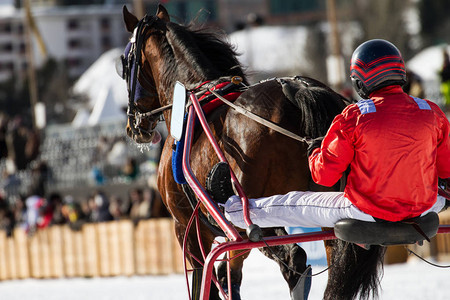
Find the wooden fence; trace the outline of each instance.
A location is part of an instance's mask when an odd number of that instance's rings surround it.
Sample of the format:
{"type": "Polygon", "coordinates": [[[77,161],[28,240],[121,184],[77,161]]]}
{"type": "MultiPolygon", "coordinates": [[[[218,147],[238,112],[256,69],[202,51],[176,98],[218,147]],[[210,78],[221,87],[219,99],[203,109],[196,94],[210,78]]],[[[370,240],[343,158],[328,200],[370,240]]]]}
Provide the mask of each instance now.
{"type": "Polygon", "coordinates": [[[136,227],[128,220],[93,224],[85,224],[80,231],[73,231],[67,226],[53,226],[36,232],[33,236],[29,236],[21,229],[15,229],[13,237],[7,238],[4,231],[0,231],[0,280],[31,278],[90,277],[106,276],[157,275],[183,272],[182,254],[174,233],[172,219],[153,219],[139,222],[136,227]]]}
{"type": "MultiPolygon", "coordinates": [[[[439,234],[432,238],[430,243],[425,240],[422,246],[414,245],[410,245],[407,247],[422,257],[428,258],[432,257],[439,261],[448,261],[450,258],[450,234],[439,234]]],[[[385,263],[389,264],[398,263],[403,263],[409,260],[413,260],[418,258],[413,255],[410,255],[406,249],[404,245],[398,245],[396,246],[389,246],[386,253],[385,258],[385,263]]],[[[450,225],[450,209],[447,210],[439,214],[440,224],[450,225]]]]}
{"type": "MultiPolygon", "coordinates": [[[[33,236],[29,236],[21,229],[15,229],[13,237],[7,238],[4,231],[0,231],[0,280],[32,278],[91,277],[145,275],[159,275],[183,272],[183,262],[181,250],[176,240],[171,219],[152,219],[139,222],[136,227],[128,220],[93,224],[85,224],[80,231],[73,231],[67,226],[53,226],[43,230],[38,230],[33,236]]],[[[426,257],[432,256],[440,260],[448,260],[450,255],[450,234],[442,234],[433,238],[431,243],[425,242],[423,246],[409,246],[417,253],[426,257]]],[[[405,262],[408,258],[408,254],[404,246],[393,246],[388,248],[384,263],[392,263],[405,262]]],[[[440,214],[441,224],[450,224],[450,209],[440,214]]]]}

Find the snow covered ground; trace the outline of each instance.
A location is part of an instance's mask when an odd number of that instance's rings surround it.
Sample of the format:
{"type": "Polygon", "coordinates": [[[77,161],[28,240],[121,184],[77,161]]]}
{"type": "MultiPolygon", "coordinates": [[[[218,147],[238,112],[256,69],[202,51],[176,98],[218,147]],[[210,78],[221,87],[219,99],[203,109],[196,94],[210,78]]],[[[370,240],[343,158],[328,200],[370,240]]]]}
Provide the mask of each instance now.
{"type": "MultiPolygon", "coordinates": [[[[34,280],[6,281],[0,283],[0,299],[16,300],[44,300],[76,299],[91,300],[114,300],[131,299],[172,300],[188,299],[183,275],[119,277],[86,279],[81,278],[52,280],[34,280]]],[[[450,279],[450,269],[440,269],[426,264],[417,260],[404,264],[390,265],[385,267],[380,299],[406,299],[410,300],[419,299],[429,299],[440,300],[449,299],[448,283],[450,279]]],[[[253,251],[244,267],[244,277],[241,292],[242,298],[247,300],[258,299],[272,300],[289,299],[288,289],[275,263],[267,259],[257,251],[253,251]]],[[[313,283],[309,299],[313,300],[321,299],[326,285],[327,275],[326,272],[313,278],[313,283]]],[[[323,266],[315,266],[312,273],[316,273],[324,268],[323,266]]],[[[449,264],[449,262],[441,262],[441,264],[449,264]]]]}

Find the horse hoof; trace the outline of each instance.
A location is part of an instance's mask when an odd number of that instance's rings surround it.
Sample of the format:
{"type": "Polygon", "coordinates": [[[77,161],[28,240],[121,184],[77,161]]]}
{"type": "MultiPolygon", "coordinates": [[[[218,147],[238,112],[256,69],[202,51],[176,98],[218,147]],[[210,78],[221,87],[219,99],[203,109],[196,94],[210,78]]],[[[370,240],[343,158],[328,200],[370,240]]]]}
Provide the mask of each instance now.
{"type": "MultiPolygon", "coordinates": [[[[235,283],[232,283],[231,286],[231,295],[233,300],[241,300],[240,293],[240,285],[235,283]]],[[[228,292],[228,285],[223,285],[222,287],[227,294],[228,292]]]]}

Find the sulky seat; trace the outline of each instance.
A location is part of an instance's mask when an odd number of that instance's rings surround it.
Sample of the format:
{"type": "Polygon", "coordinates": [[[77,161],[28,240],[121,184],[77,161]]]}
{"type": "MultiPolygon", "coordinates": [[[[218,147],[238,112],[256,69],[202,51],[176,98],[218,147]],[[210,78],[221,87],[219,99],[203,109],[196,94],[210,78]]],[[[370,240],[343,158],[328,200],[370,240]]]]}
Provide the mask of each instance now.
{"type": "Polygon", "coordinates": [[[439,218],[437,213],[431,212],[423,216],[410,219],[398,222],[380,221],[374,222],[370,222],[352,219],[344,219],[339,221],[335,224],[334,231],[335,235],[340,239],[352,243],[366,245],[379,245],[386,246],[391,245],[420,243],[424,240],[428,240],[437,234],[439,226],[439,218]]]}

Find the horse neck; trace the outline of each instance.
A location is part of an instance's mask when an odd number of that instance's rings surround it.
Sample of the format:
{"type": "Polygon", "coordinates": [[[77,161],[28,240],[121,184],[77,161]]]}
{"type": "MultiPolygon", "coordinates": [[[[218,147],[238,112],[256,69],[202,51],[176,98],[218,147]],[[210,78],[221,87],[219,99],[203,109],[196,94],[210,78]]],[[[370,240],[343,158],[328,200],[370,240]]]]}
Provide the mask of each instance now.
{"type": "MultiPolygon", "coordinates": [[[[165,65],[159,68],[160,76],[159,84],[157,84],[158,88],[158,93],[161,107],[172,104],[173,100],[173,92],[176,81],[183,83],[187,89],[191,89],[195,88],[198,84],[206,81],[207,77],[200,74],[194,73],[189,73],[190,69],[190,65],[183,62],[175,61],[177,62],[167,65],[165,65]],[[169,72],[170,69],[173,72],[169,72]]],[[[171,110],[167,110],[164,114],[165,119],[167,128],[170,130],[171,114],[171,110]]]]}
{"type": "MultiPolygon", "coordinates": [[[[203,61],[190,57],[185,54],[180,54],[181,50],[176,47],[172,48],[174,55],[169,59],[163,60],[163,64],[157,68],[159,73],[158,93],[161,106],[172,104],[174,84],[178,81],[185,85],[188,90],[193,89],[202,83],[210,79],[220,78],[220,74],[207,64],[205,58],[203,61]]],[[[170,129],[170,111],[165,113],[166,124],[170,129]]]]}
{"type": "MultiPolygon", "coordinates": [[[[208,80],[212,80],[229,75],[236,75],[244,77],[243,72],[236,58],[233,50],[225,43],[221,43],[220,40],[212,35],[191,31],[182,26],[172,23],[168,23],[165,38],[157,48],[159,50],[160,60],[158,68],[154,68],[159,72],[158,77],[159,83],[158,92],[160,96],[160,101],[162,105],[172,104],[173,89],[175,82],[179,81],[185,85],[187,89],[193,89],[202,83],[208,80]]],[[[166,122],[170,123],[170,116],[166,113],[166,122]]]]}

